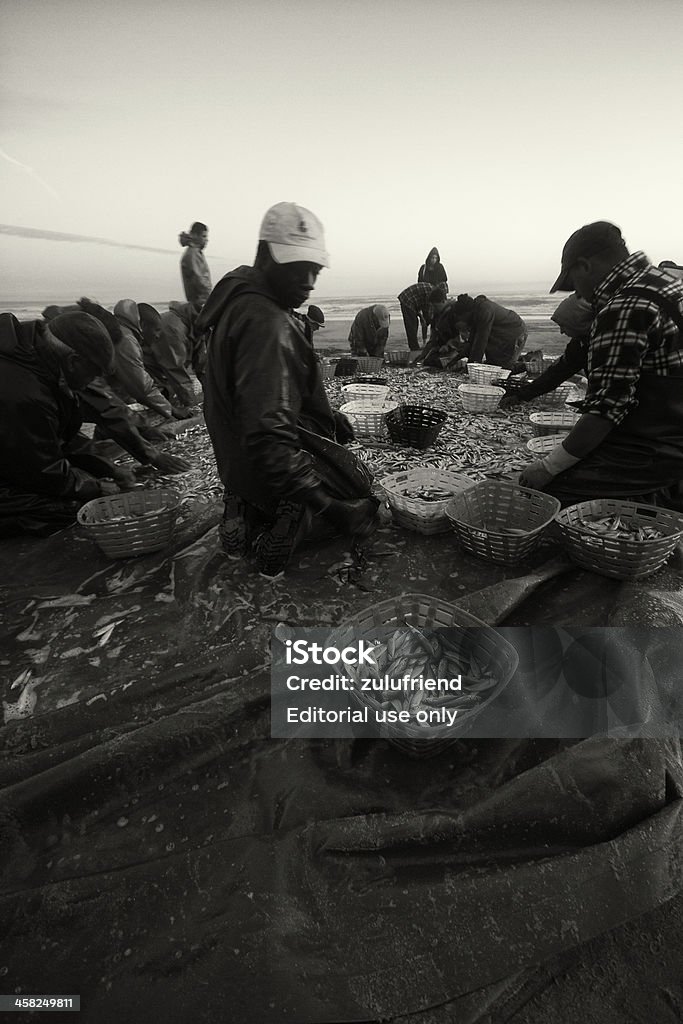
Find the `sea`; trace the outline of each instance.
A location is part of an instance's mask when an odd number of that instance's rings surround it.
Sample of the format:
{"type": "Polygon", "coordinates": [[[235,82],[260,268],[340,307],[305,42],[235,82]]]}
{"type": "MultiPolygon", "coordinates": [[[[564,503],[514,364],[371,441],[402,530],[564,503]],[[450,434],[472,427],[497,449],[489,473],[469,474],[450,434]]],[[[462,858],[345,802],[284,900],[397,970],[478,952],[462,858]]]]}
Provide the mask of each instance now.
{"type": "MultiPolygon", "coordinates": [[[[536,329],[553,327],[550,318],[559,303],[558,296],[545,293],[501,291],[487,293],[488,297],[519,314],[529,327],[536,329]]],[[[380,303],[387,306],[391,315],[400,318],[400,308],[396,295],[361,295],[337,297],[317,297],[314,293],[313,300],[323,311],[327,321],[351,321],[360,309],[368,305],[380,303]]],[[[0,311],[11,312],[20,320],[37,319],[48,304],[64,305],[73,304],[74,296],[60,297],[49,296],[28,300],[0,300],[0,311]]],[[[168,301],[150,302],[161,312],[168,310],[168,301]]],[[[102,304],[111,308],[114,303],[101,300],[102,304]]]]}

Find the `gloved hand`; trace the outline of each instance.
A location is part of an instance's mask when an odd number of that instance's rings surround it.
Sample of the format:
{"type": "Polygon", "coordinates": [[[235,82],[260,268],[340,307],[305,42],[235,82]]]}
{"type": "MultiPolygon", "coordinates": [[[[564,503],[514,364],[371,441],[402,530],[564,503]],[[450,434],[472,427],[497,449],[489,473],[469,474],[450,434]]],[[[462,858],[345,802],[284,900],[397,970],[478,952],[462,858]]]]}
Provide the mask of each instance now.
{"type": "Polygon", "coordinates": [[[503,396],[500,401],[498,408],[502,410],[511,409],[515,408],[522,403],[522,399],[520,396],[510,393],[503,396]]]}
{"type": "Polygon", "coordinates": [[[137,483],[136,477],[131,469],[122,467],[114,467],[113,476],[115,482],[120,490],[132,489],[137,483]]]}
{"type": "Polygon", "coordinates": [[[335,410],[333,411],[335,426],[335,440],[340,444],[345,444],[355,439],[355,434],[352,426],[348,418],[341,412],[335,410]]]}
{"type": "Polygon", "coordinates": [[[172,407],[172,412],[175,419],[180,420],[184,420],[192,418],[197,415],[201,411],[198,407],[190,408],[175,407],[172,407]]]}
{"type": "Polygon", "coordinates": [[[150,461],[154,467],[164,473],[172,474],[186,472],[192,468],[191,463],[180,457],[161,452],[155,449],[150,455],[150,461]]]}

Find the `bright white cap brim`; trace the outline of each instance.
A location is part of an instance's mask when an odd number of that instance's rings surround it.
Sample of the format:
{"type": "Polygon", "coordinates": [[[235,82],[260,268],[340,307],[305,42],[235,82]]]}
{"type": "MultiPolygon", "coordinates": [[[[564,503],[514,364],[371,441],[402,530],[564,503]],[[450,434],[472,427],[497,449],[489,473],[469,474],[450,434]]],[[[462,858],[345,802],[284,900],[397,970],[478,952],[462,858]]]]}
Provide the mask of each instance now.
{"type": "Polygon", "coordinates": [[[326,268],[330,266],[329,254],[325,250],[308,246],[302,246],[277,243],[269,241],[268,245],[273,259],[277,264],[285,264],[295,262],[311,262],[326,268]]]}

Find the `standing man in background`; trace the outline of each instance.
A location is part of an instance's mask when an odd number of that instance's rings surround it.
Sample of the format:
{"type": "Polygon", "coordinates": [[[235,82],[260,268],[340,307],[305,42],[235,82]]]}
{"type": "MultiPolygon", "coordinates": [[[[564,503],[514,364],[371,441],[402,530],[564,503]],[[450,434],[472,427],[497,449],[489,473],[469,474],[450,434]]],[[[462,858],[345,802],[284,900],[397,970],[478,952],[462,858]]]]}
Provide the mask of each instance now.
{"type": "Polygon", "coordinates": [[[405,288],[397,297],[401,308],[408,345],[411,350],[418,350],[420,346],[418,340],[418,323],[422,322],[428,326],[431,322],[433,314],[433,307],[444,302],[447,294],[447,289],[443,284],[435,288],[430,284],[424,283],[416,283],[405,288]]]}
{"type": "Polygon", "coordinates": [[[186,249],[181,258],[181,272],[186,298],[199,311],[206,301],[212,289],[211,277],[208,265],[203,252],[208,242],[208,228],[204,223],[194,222],[191,227],[189,233],[183,232],[179,235],[179,243],[186,249]]]}

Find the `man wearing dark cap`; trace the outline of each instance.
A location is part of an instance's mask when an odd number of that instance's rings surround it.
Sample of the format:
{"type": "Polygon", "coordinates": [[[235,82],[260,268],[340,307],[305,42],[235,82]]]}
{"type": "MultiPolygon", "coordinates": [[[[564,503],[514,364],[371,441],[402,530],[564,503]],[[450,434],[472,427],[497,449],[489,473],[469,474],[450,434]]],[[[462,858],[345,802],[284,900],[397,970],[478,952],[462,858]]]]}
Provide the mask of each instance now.
{"type": "Polygon", "coordinates": [[[390,313],[386,306],[378,303],[360,310],[354,318],[348,337],[351,353],[356,356],[383,357],[389,335],[390,313]]]}
{"type": "Polygon", "coordinates": [[[127,482],[128,474],[101,458],[87,438],[79,434],[81,417],[74,393],[87,385],[94,377],[111,372],[114,358],[113,344],[105,328],[89,314],[78,312],[57,316],[48,324],[42,321],[21,322],[9,313],[0,314],[0,535],[24,532],[47,534],[73,523],[78,506],[96,497],[117,492],[119,487],[115,481],[127,482]]]}
{"type": "Polygon", "coordinates": [[[587,359],[588,390],[581,406],[582,415],[568,436],[545,458],[532,464],[519,476],[521,485],[547,490],[566,504],[603,497],[677,505],[683,472],[683,284],[650,263],[643,252],[629,253],[618,226],[599,220],[575,231],[564,245],[560,274],[550,291],[575,291],[592,306],[594,318],[588,342],[587,359]]]}
{"type": "MultiPolygon", "coordinates": [[[[334,454],[337,420],[327,398],[315,352],[290,312],[306,303],[322,268],[329,266],[322,225],[313,212],[286,201],[269,209],[263,217],[254,267],[242,266],[226,275],[215,287],[198,320],[198,330],[211,329],[204,382],[205,416],[221,478],[226,488],[226,509],[220,533],[225,552],[230,556],[253,555],[259,573],[272,579],[281,573],[299,542],[321,521],[339,532],[357,535],[373,529],[378,503],[370,497],[370,485],[336,488],[333,474],[325,473],[325,452],[334,454]]],[[[351,465],[355,461],[349,452],[339,449],[351,465]]]]}

